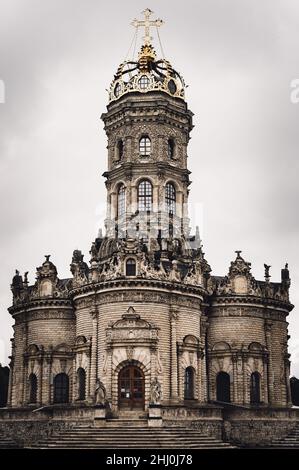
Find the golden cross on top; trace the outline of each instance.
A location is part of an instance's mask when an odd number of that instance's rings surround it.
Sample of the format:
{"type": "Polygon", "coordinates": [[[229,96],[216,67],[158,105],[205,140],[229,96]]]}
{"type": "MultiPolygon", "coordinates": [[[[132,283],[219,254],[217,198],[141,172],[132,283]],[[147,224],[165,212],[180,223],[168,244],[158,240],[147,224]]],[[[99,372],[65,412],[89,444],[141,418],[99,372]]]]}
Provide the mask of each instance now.
{"type": "Polygon", "coordinates": [[[145,46],[146,45],[150,45],[153,38],[150,35],[150,27],[158,27],[162,26],[163,22],[161,19],[154,20],[150,20],[150,17],[153,13],[154,12],[147,8],[141,13],[143,14],[145,18],[144,20],[140,20],[134,19],[131,25],[137,28],[140,27],[144,27],[145,32],[145,36],[143,38],[145,46]]]}

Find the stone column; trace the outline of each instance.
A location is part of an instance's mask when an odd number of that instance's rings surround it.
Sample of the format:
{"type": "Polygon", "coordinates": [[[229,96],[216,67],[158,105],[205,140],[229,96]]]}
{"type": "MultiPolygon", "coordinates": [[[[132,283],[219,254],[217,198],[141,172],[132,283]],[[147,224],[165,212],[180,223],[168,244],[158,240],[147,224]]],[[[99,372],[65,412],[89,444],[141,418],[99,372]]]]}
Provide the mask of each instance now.
{"type": "MultiPolygon", "coordinates": [[[[50,355],[46,358],[48,370],[48,378],[45,391],[46,393],[47,391],[46,404],[51,404],[52,400],[52,390],[53,386],[52,373],[52,367],[53,359],[52,355],[50,355]]],[[[54,400],[54,395],[53,398],[54,400]]]]}
{"type": "Polygon", "coordinates": [[[27,404],[28,402],[28,361],[28,357],[24,358],[23,359],[23,366],[22,385],[22,404],[27,404]]]}
{"type": "Polygon", "coordinates": [[[238,389],[237,370],[237,359],[238,359],[236,354],[234,354],[232,355],[233,371],[233,402],[236,403],[238,402],[238,389]]]}
{"type": "Polygon", "coordinates": [[[115,220],[117,216],[117,194],[116,192],[112,192],[110,193],[111,201],[111,220],[115,220]]]}
{"type": "Polygon", "coordinates": [[[118,380],[118,378],[112,376],[113,374],[112,367],[112,363],[113,349],[111,346],[107,346],[107,370],[106,375],[107,379],[106,388],[107,400],[112,404],[115,409],[117,408],[118,401],[118,397],[116,398],[116,402],[114,401],[115,397],[114,397],[112,392],[113,384],[114,379],[118,380]]]}
{"type": "Polygon", "coordinates": [[[202,373],[203,359],[204,355],[202,350],[199,348],[197,352],[197,379],[196,383],[197,393],[197,399],[200,403],[201,402],[203,401],[203,392],[201,384],[202,380],[202,373]]]}
{"type": "Polygon", "coordinates": [[[72,385],[72,402],[74,402],[79,398],[78,396],[77,389],[78,391],[77,382],[78,378],[77,373],[76,361],[76,357],[77,353],[75,351],[73,361],[73,366],[72,385]]]}
{"type": "Polygon", "coordinates": [[[201,359],[201,394],[202,400],[203,402],[207,402],[210,398],[208,395],[208,382],[209,378],[207,376],[207,363],[208,359],[206,355],[207,344],[206,343],[206,334],[208,326],[208,322],[206,317],[201,316],[200,323],[200,337],[202,350],[201,359]]]}
{"type": "Polygon", "coordinates": [[[127,174],[126,177],[126,190],[125,195],[126,199],[125,204],[126,216],[129,217],[132,213],[133,209],[132,186],[132,176],[131,174],[127,174]]]}
{"type": "Polygon", "coordinates": [[[38,395],[37,399],[39,404],[42,404],[43,396],[43,356],[38,357],[39,371],[38,390],[38,395]]]}
{"type": "Polygon", "coordinates": [[[153,188],[153,209],[155,212],[159,210],[161,210],[159,198],[159,187],[158,185],[154,185],[153,188]]]}
{"type": "Polygon", "coordinates": [[[87,382],[86,396],[87,400],[89,400],[91,396],[91,344],[89,345],[88,354],[88,363],[87,374],[86,378],[87,382]]]}
{"type": "Polygon", "coordinates": [[[272,344],[271,335],[271,331],[273,323],[271,321],[267,320],[265,322],[265,334],[266,346],[268,350],[269,354],[268,359],[268,378],[267,376],[268,382],[268,400],[270,404],[272,404],[274,399],[274,376],[273,372],[272,355],[272,347],[271,342],[272,344]]]}
{"type": "Polygon", "coordinates": [[[289,359],[290,355],[288,354],[287,353],[285,360],[285,372],[286,390],[286,401],[287,405],[292,406],[291,390],[290,383],[290,363],[289,359]]]}
{"type": "Polygon", "coordinates": [[[178,190],[176,192],[176,215],[181,219],[183,216],[183,192],[178,190]]]}
{"type": "MultiPolygon", "coordinates": [[[[134,149],[133,148],[132,141],[132,137],[130,136],[125,136],[124,143],[124,158],[126,162],[131,162],[133,154],[134,149]]],[[[133,159],[134,161],[134,158],[133,159]]]]}
{"type": "Polygon", "coordinates": [[[264,403],[268,404],[268,358],[265,354],[263,357],[263,399],[264,403]]]}
{"type": "Polygon", "coordinates": [[[12,392],[13,380],[13,376],[14,372],[13,367],[14,360],[12,356],[11,359],[9,367],[10,367],[9,378],[8,391],[7,406],[12,406],[12,392]]]}
{"type": "Polygon", "coordinates": [[[92,318],[92,332],[93,330],[92,336],[91,359],[91,366],[90,389],[90,397],[94,400],[96,382],[97,376],[97,370],[98,356],[97,352],[98,338],[98,311],[96,308],[91,312],[92,318]]]}
{"type": "Polygon", "coordinates": [[[247,371],[246,367],[247,363],[247,356],[243,355],[242,359],[243,363],[243,403],[246,404],[247,404],[248,400],[247,399],[247,371]]]}
{"type": "Polygon", "coordinates": [[[170,355],[171,359],[170,366],[170,399],[174,401],[178,401],[178,374],[177,351],[177,341],[176,324],[178,316],[178,311],[172,308],[171,306],[170,311],[170,340],[171,348],[170,355]]]}

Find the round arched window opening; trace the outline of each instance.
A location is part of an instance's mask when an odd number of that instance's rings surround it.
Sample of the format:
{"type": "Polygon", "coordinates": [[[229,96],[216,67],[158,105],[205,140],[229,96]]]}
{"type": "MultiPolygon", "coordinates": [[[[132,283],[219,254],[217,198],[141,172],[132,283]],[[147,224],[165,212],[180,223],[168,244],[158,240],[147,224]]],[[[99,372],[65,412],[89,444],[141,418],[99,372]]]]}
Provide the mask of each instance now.
{"type": "Polygon", "coordinates": [[[125,214],[126,206],[126,194],[125,187],[123,184],[119,187],[118,194],[118,201],[117,214],[119,218],[125,214]]]}
{"type": "Polygon", "coordinates": [[[168,138],[168,158],[170,159],[174,159],[175,153],[175,144],[174,139],[170,138],[169,140],[168,138]]]}
{"type": "Polygon", "coordinates": [[[153,191],[151,182],[148,180],[144,180],[142,181],[141,181],[138,187],[138,210],[141,211],[151,211],[152,209],[153,197],[153,191]]]}
{"type": "Polygon", "coordinates": [[[33,403],[31,404],[37,403],[37,387],[38,389],[37,377],[36,375],[32,373],[29,377],[29,403],[33,403]]]}
{"type": "Polygon", "coordinates": [[[136,261],[132,258],[131,258],[126,261],[126,276],[127,276],[131,277],[136,276],[136,261]]]}
{"type": "Polygon", "coordinates": [[[184,399],[186,400],[190,400],[194,399],[194,369],[191,367],[187,367],[185,370],[185,374],[184,393],[184,399]]]}
{"type": "Polygon", "coordinates": [[[86,374],[85,370],[81,367],[80,367],[77,372],[78,386],[78,399],[81,400],[85,400],[86,396],[86,374]]]}
{"type": "Polygon", "coordinates": [[[117,99],[120,95],[121,89],[121,85],[118,83],[117,83],[114,89],[114,94],[117,99]]]}
{"type": "Polygon", "coordinates": [[[176,206],[176,191],[174,186],[172,183],[168,183],[166,184],[165,193],[165,197],[166,209],[169,214],[175,214],[176,206]]]}
{"type": "Polygon", "coordinates": [[[149,157],[151,153],[151,141],[149,137],[147,136],[142,136],[139,142],[139,153],[141,157],[149,157]]]}
{"type": "Polygon", "coordinates": [[[54,379],[54,403],[68,403],[69,401],[69,379],[66,373],[61,373],[57,375],[56,375],[54,379]]]}
{"type": "Polygon", "coordinates": [[[230,377],[228,373],[224,372],[220,372],[217,374],[216,381],[216,399],[217,401],[229,403],[231,401],[230,398],[230,377]]]}
{"type": "Polygon", "coordinates": [[[124,147],[123,140],[119,139],[121,140],[118,140],[117,145],[117,160],[121,160],[123,156],[124,151],[124,147]]]}
{"type": "Polygon", "coordinates": [[[171,94],[175,94],[177,90],[177,87],[174,81],[174,80],[171,79],[168,83],[168,88],[171,94]]]}
{"type": "Polygon", "coordinates": [[[141,90],[145,90],[148,88],[150,81],[149,79],[146,75],[142,75],[140,79],[138,81],[139,86],[141,90]]]}
{"type": "Polygon", "coordinates": [[[260,375],[258,372],[254,372],[251,374],[250,381],[250,400],[251,404],[258,404],[261,402],[260,395],[260,375]]]}

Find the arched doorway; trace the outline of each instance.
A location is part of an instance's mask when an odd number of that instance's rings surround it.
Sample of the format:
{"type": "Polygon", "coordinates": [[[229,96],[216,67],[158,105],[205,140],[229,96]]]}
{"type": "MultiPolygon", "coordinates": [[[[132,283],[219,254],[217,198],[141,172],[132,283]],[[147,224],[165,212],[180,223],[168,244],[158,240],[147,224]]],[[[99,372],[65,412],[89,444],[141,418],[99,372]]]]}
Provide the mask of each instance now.
{"type": "Polygon", "coordinates": [[[254,372],[251,374],[250,381],[250,400],[251,404],[259,404],[260,402],[260,375],[258,372],[254,372]]]}
{"type": "Polygon", "coordinates": [[[69,379],[66,373],[61,373],[57,375],[56,375],[54,379],[54,403],[68,403],[69,401],[69,379]]]}
{"type": "Polygon", "coordinates": [[[122,369],[119,373],[118,380],[118,394],[119,408],[125,408],[130,410],[135,409],[144,409],[144,375],[140,368],[136,366],[132,365],[128,365],[122,369]]]}
{"type": "Polygon", "coordinates": [[[217,401],[225,402],[229,403],[231,401],[230,398],[230,377],[228,373],[224,372],[220,372],[217,374],[216,381],[216,397],[217,401]]]}

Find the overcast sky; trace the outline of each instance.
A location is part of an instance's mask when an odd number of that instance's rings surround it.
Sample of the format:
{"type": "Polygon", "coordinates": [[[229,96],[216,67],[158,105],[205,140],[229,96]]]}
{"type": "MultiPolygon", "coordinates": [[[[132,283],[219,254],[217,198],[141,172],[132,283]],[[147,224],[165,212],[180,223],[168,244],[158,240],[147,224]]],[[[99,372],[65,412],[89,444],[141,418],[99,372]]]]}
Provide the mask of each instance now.
{"type": "MultiPolygon", "coordinates": [[[[256,278],[263,279],[265,262],[271,266],[272,281],[280,281],[280,268],[288,261],[292,280],[291,298],[294,304],[299,305],[298,213],[299,193],[298,177],[299,121],[299,104],[290,102],[291,81],[299,77],[299,0],[159,0],[134,0],[106,2],[98,0],[0,0],[0,79],[4,81],[6,89],[5,103],[0,104],[0,251],[1,255],[0,284],[0,361],[5,364],[10,353],[11,320],[6,308],[11,304],[10,282],[15,270],[29,271],[29,281],[34,283],[36,267],[42,265],[44,254],[51,254],[61,279],[70,276],[69,267],[73,249],[81,249],[89,260],[88,252],[103,218],[104,181],[101,176],[106,168],[106,140],[100,116],[106,109],[108,88],[119,63],[124,60],[133,37],[133,29],[130,23],[147,6],[166,22],[160,32],[166,57],[183,75],[188,85],[187,96],[189,107],[194,113],[194,128],[189,148],[189,167],[192,181],[190,203],[193,227],[199,221],[206,255],[215,275],[225,275],[237,249],[243,250],[244,259],[252,262],[252,272],[256,278]]],[[[292,355],[292,374],[299,376],[299,320],[296,307],[289,316],[290,348],[292,355]]]]}

